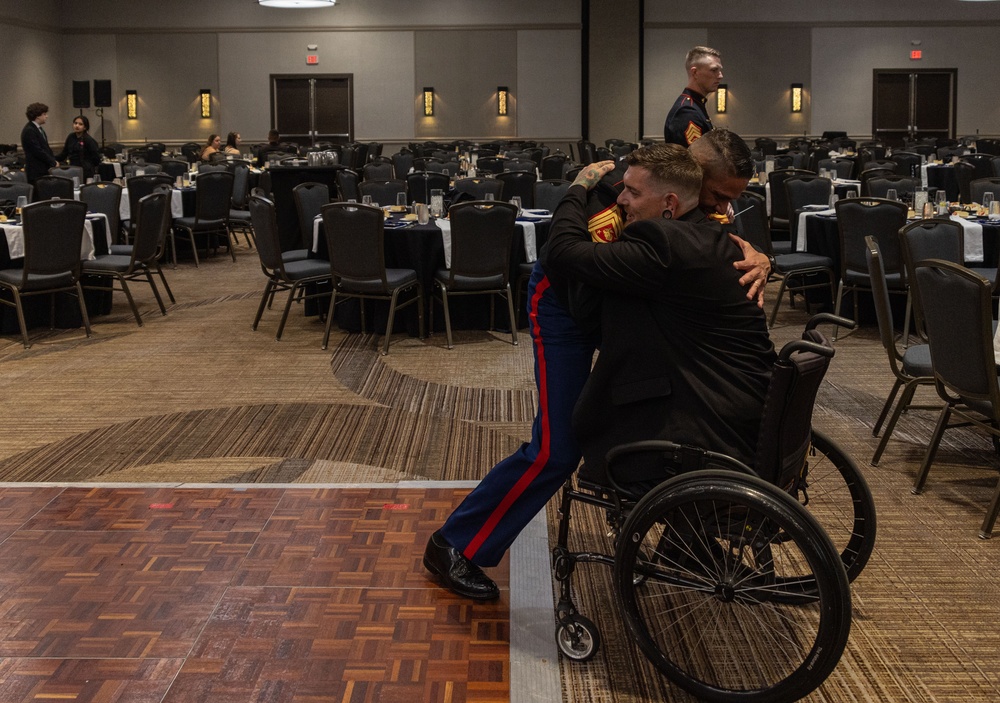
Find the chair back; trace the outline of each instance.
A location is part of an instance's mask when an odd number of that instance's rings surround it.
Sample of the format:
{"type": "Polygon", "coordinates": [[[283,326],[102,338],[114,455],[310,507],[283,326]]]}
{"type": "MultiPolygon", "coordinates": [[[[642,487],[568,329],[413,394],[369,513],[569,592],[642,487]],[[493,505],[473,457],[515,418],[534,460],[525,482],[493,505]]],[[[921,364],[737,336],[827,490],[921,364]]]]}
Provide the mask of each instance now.
{"type": "Polygon", "coordinates": [[[503,183],[501,200],[507,201],[516,196],[520,197],[522,206],[526,208],[534,208],[534,186],[538,179],[533,167],[530,172],[522,171],[505,171],[496,175],[495,178],[503,183]]]}
{"type": "Polygon", "coordinates": [[[60,176],[46,175],[37,179],[34,185],[34,196],[36,201],[48,200],[55,198],[73,200],[75,196],[73,181],[68,178],[60,176]]]}
{"type": "Polygon", "coordinates": [[[542,179],[547,180],[561,180],[563,177],[563,170],[568,158],[566,154],[561,153],[557,153],[543,158],[542,157],[540,170],[542,179]]]}
{"type": "Polygon", "coordinates": [[[538,180],[534,185],[533,204],[533,208],[548,210],[550,213],[554,213],[556,208],[563,198],[571,185],[570,181],[559,178],[538,180]]]}
{"type": "Polygon", "coordinates": [[[322,215],[332,273],[339,283],[349,289],[358,283],[380,281],[381,285],[369,291],[373,293],[388,293],[384,256],[384,214],[380,208],[357,204],[331,203],[323,207],[322,215]]]}
{"type": "Polygon", "coordinates": [[[529,159],[513,158],[507,161],[505,165],[505,171],[519,171],[528,172],[533,174],[536,173],[537,167],[534,161],[529,159]]]}
{"type": "Polygon", "coordinates": [[[295,201],[300,230],[300,242],[305,243],[311,242],[313,237],[314,221],[316,217],[321,215],[322,207],[330,203],[331,199],[329,189],[326,184],[317,182],[305,182],[293,187],[293,196],[295,201]]]}
{"type": "Polygon", "coordinates": [[[120,218],[120,207],[123,187],[113,182],[88,183],[80,188],[80,200],[87,205],[88,211],[105,215],[107,219],[110,232],[113,239],[117,239],[121,225],[120,218]]]}
{"type": "Polygon", "coordinates": [[[894,189],[900,197],[906,194],[912,195],[920,185],[920,180],[909,176],[903,176],[894,174],[874,177],[870,177],[867,181],[867,195],[876,198],[887,198],[888,190],[894,189]]]}
{"type": "Polygon", "coordinates": [[[372,180],[377,180],[382,181],[389,180],[394,178],[394,169],[392,161],[383,157],[377,157],[378,160],[367,163],[363,168],[363,178],[365,181],[372,180]]]}
{"type": "Polygon", "coordinates": [[[886,283],[885,272],[882,262],[881,251],[877,242],[872,236],[865,236],[866,260],[870,279],[881,343],[889,358],[890,363],[896,370],[901,357],[896,346],[893,316],[891,306],[889,289],[886,283]]]}
{"type": "Polygon", "coordinates": [[[174,178],[187,176],[189,169],[189,165],[187,161],[175,159],[163,159],[160,164],[162,172],[167,174],[174,178]]]}
{"type": "Polygon", "coordinates": [[[220,161],[215,163],[200,163],[198,171],[199,175],[212,172],[228,172],[229,170],[225,162],[220,161]]]}
{"type": "Polygon", "coordinates": [[[896,175],[894,170],[890,168],[884,168],[877,167],[873,168],[868,168],[862,171],[859,177],[861,185],[860,188],[860,196],[870,196],[870,182],[875,179],[882,178],[891,177],[896,175]]]}
{"type": "Polygon", "coordinates": [[[487,172],[497,174],[505,170],[505,163],[506,159],[498,156],[479,156],[476,165],[477,172],[487,172]]]}
{"type": "Polygon", "coordinates": [[[196,181],[196,217],[198,221],[223,220],[228,219],[232,199],[234,177],[231,173],[223,171],[200,174],[196,181]]]}
{"type": "Polygon", "coordinates": [[[1000,177],[1000,157],[995,157],[991,159],[992,176],[996,177],[1000,177]]]}
{"type": "Polygon", "coordinates": [[[992,176],[992,155],[988,154],[974,153],[961,156],[961,162],[969,163],[974,166],[974,170],[973,179],[988,178],[992,176]]]}
{"type": "Polygon", "coordinates": [[[264,197],[253,195],[248,199],[248,206],[251,222],[255,233],[256,249],[265,273],[276,272],[280,278],[284,278],[284,274],[281,245],[276,220],[274,204],[268,199],[264,197]]]}
{"type": "Polygon", "coordinates": [[[454,285],[456,277],[466,277],[479,278],[484,285],[491,288],[503,288],[509,281],[511,254],[517,211],[514,206],[506,202],[484,201],[472,201],[452,206],[449,211],[451,226],[451,249],[450,288],[454,285]]]}
{"type": "Polygon", "coordinates": [[[579,140],[577,144],[579,155],[579,159],[585,164],[596,162],[596,146],[593,142],[586,140],[579,140]]]}
{"type": "Polygon", "coordinates": [[[995,418],[1000,405],[1000,399],[993,343],[991,285],[987,280],[962,266],[941,260],[931,259],[916,262],[914,268],[915,285],[923,301],[928,343],[936,383],[940,395],[947,400],[947,392],[986,414],[995,418]]]}
{"type": "Polygon", "coordinates": [[[172,182],[169,176],[158,174],[135,176],[126,179],[126,187],[128,191],[129,205],[129,213],[137,213],[139,200],[147,195],[151,194],[158,185],[165,185],[170,186],[172,182]]]}
{"type": "Polygon", "coordinates": [[[1000,177],[991,177],[989,178],[981,178],[971,181],[970,186],[970,194],[971,198],[969,202],[979,204],[983,204],[983,195],[986,193],[992,193],[995,200],[1000,200],[1000,177]]]}
{"type": "Polygon", "coordinates": [[[359,157],[357,145],[344,145],[341,150],[341,162],[347,169],[356,170],[360,164],[359,163],[359,157]]]}
{"type": "Polygon", "coordinates": [[[156,258],[159,252],[159,248],[165,237],[170,221],[171,194],[164,189],[143,197],[139,200],[135,238],[132,249],[132,262],[146,263],[156,258]]]}
{"type": "Polygon", "coordinates": [[[824,205],[829,203],[833,190],[833,185],[831,179],[818,176],[804,176],[800,175],[787,178],[784,183],[789,215],[793,217],[798,210],[808,205],[824,205]]]}
{"type": "Polygon", "coordinates": [[[335,184],[337,188],[337,195],[340,200],[345,202],[349,200],[353,200],[360,201],[359,184],[359,176],[357,172],[348,168],[337,170],[334,175],[335,184]]]}
{"type": "Polygon", "coordinates": [[[740,237],[749,242],[768,256],[773,256],[773,249],[767,217],[765,198],[759,194],[748,191],[744,191],[732,204],[734,211],[737,215],[736,220],[737,231],[740,237]]]}
{"type": "Polygon", "coordinates": [[[25,196],[30,203],[33,199],[33,195],[34,187],[26,182],[16,181],[5,181],[0,181],[0,200],[9,201],[13,206],[16,202],[18,197],[25,196]]]}
{"type": "Polygon", "coordinates": [[[777,151],[777,142],[772,139],[763,137],[755,139],[755,147],[761,151],[762,155],[766,156],[771,155],[775,155],[777,151]]]}
{"type": "Polygon", "coordinates": [[[495,200],[499,200],[501,196],[503,186],[502,182],[494,178],[465,178],[459,179],[454,182],[454,188],[457,193],[466,193],[478,200],[485,200],[487,194],[492,194],[495,200]]]}
{"type": "Polygon", "coordinates": [[[812,439],[812,415],[818,390],[834,354],[834,349],[828,339],[816,329],[808,327],[800,339],[787,343],[779,352],[765,397],[754,463],[754,468],[762,478],[788,491],[795,492],[797,480],[802,476],[812,439]]]}
{"type": "Polygon", "coordinates": [[[841,199],[835,204],[840,242],[841,278],[847,280],[849,273],[867,278],[868,270],[864,237],[871,234],[880,246],[883,256],[882,260],[887,274],[898,274],[905,282],[905,276],[899,244],[898,232],[905,225],[908,207],[901,202],[874,198],[841,199]]]}
{"type": "Polygon", "coordinates": [[[450,185],[450,178],[448,174],[425,171],[418,171],[408,174],[406,180],[410,205],[417,202],[424,203],[429,203],[431,190],[438,189],[447,192],[450,185]]]}
{"type": "Polygon", "coordinates": [[[389,157],[393,165],[394,177],[400,179],[404,179],[413,167],[414,154],[408,150],[401,150],[389,157]]]}
{"type": "Polygon", "coordinates": [[[838,179],[848,179],[852,178],[856,164],[855,160],[848,158],[841,157],[839,158],[832,158],[822,159],[817,162],[817,168],[822,169],[835,171],[838,179]]]}
{"type": "Polygon", "coordinates": [[[959,161],[953,165],[957,182],[959,187],[959,199],[961,203],[968,203],[972,202],[971,184],[975,177],[975,166],[967,161],[959,161]]]}
{"type": "Polygon", "coordinates": [[[163,170],[161,164],[151,163],[130,163],[125,165],[123,170],[126,177],[130,177],[138,174],[139,170],[143,172],[142,175],[149,175],[159,173],[163,170]]]}
{"type": "Polygon", "coordinates": [[[770,224],[772,228],[783,229],[788,229],[788,224],[790,213],[786,190],[784,184],[787,179],[796,176],[814,176],[814,173],[801,169],[777,169],[768,174],[768,181],[771,197],[771,217],[770,224]]]}
{"type": "Polygon", "coordinates": [[[57,166],[49,169],[49,175],[58,176],[72,180],[77,177],[79,185],[83,185],[85,181],[83,168],[79,166],[57,166]]]}
{"type": "Polygon", "coordinates": [[[893,151],[891,159],[896,163],[896,174],[904,176],[919,176],[919,169],[922,162],[921,155],[915,152],[901,151],[893,151]]]}
{"type": "Polygon", "coordinates": [[[398,193],[406,193],[406,182],[402,180],[387,179],[389,180],[374,180],[362,181],[359,185],[359,190],[362,197],[366,196],[371,196],[373,203],[382,206],[391,206],[396,204],[398,193]]]}
{"type": "MultiPolygon", "coordinates": [[[[28,276],[58,276],[64,278],[61,285],[71,285],[79,278],[81,267],[81,252],[87,206],[83,203],[71,200],[45,200],[28,205],[22,209],[22,221],[24,237],[24,288],[30,289],[33,285],[28,276]]],[[[41,288],[53,287],[54,281],[49,280],[36,283],[41,288]]]]}
{"type": "Polygon", "coordinates": [[[189,164],[194,163],[200,160],[201,149],[202,149],[201,145],[195,142],[189,142],[182,145],[181,150],[182,155],[186,158],[189,164]]]}
{"type": "Polygon", "coordinates": [[[234,161],[227,164],[230,168],[233,175],[233,189],[231,201],[232,208],[240,210],[245,210],[248,195],[249,181],[249,162],[238,161],[234,161]]]}
{"type": "MultiPolygon", "coordinates": [[[[908,224],[899,231],[901,254],[908,280],[912,282],[915,262],[930,259],[936,259],[948,261],[961,265],[964,261],[964,230],[960,224],[949,219],[927,219],[908,224]]],[[[926,340],[926,331],[923,316],[923,304],[918,291],[911,284],[915,326],[916,332],[921,339],[926,340]]]]}

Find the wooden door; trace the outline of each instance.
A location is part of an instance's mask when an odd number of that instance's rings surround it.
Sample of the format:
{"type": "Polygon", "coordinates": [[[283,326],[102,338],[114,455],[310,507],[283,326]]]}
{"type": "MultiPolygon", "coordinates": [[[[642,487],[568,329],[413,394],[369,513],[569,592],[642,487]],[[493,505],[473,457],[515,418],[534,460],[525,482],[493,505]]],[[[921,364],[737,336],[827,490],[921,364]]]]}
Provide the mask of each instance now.
{"type": "Polygon", "coordinates": [[[955,106],[957,99],[957,69],[938,69],[922,71],[913,71],[905,69],[875,69],[873,84],[873,136],[881,139],[889,146],[902,146],[905,139],[936,138],[955,138],[955,106]]]}
{"type": "Polygon", "coordinates": [[[313,145],[318,141],[341,143],[353,141],[353,75],[318,76],[271,75],[272,128],[278,131],[283,141],[290,141],[305,145],[313,145]]]}

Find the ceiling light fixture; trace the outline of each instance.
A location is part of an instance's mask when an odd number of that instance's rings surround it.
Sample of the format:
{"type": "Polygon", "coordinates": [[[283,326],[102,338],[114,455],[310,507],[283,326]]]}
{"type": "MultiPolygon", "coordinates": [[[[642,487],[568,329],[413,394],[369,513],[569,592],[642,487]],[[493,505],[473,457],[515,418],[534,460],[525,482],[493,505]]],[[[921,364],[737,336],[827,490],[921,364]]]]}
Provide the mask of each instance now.
{"type": "Polygon", "coordinates": [[[336,5],[336,0],[258,0],[259,4],[266,7],[287,8],[315,8],[330,7],[336,5]]]}

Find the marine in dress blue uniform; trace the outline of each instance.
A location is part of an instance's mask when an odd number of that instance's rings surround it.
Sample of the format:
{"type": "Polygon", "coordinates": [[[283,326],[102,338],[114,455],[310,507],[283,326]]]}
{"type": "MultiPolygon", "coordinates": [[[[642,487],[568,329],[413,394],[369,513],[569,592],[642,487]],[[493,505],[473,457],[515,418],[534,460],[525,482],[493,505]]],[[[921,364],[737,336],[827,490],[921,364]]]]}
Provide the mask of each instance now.
{"type": "Polygon", "coordinates": [[[673,105],[666,119],[664,137],[666,142],[688,147],[705,133],[711,130],[713,126],[706,107],[707,97],[689,87],[684,89],[673,105]]]}

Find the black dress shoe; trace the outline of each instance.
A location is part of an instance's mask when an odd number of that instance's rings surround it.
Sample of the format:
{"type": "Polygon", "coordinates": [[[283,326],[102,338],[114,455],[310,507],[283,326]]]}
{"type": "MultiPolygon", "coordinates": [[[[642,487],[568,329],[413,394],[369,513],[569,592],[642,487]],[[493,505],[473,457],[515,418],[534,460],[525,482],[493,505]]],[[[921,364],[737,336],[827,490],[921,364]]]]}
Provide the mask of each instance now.
{"type": "Polygon", "coordinates": [[[475,600],[493,600],[499,597],[499,589],[495,582],[483,573],[481,569],[466,558],[461,553],[446,542],[439,532],[434,532],[427,544],[423,559],[423,565],[429,571],[439,576],[442,585],[457,594],[475,600]]]}

